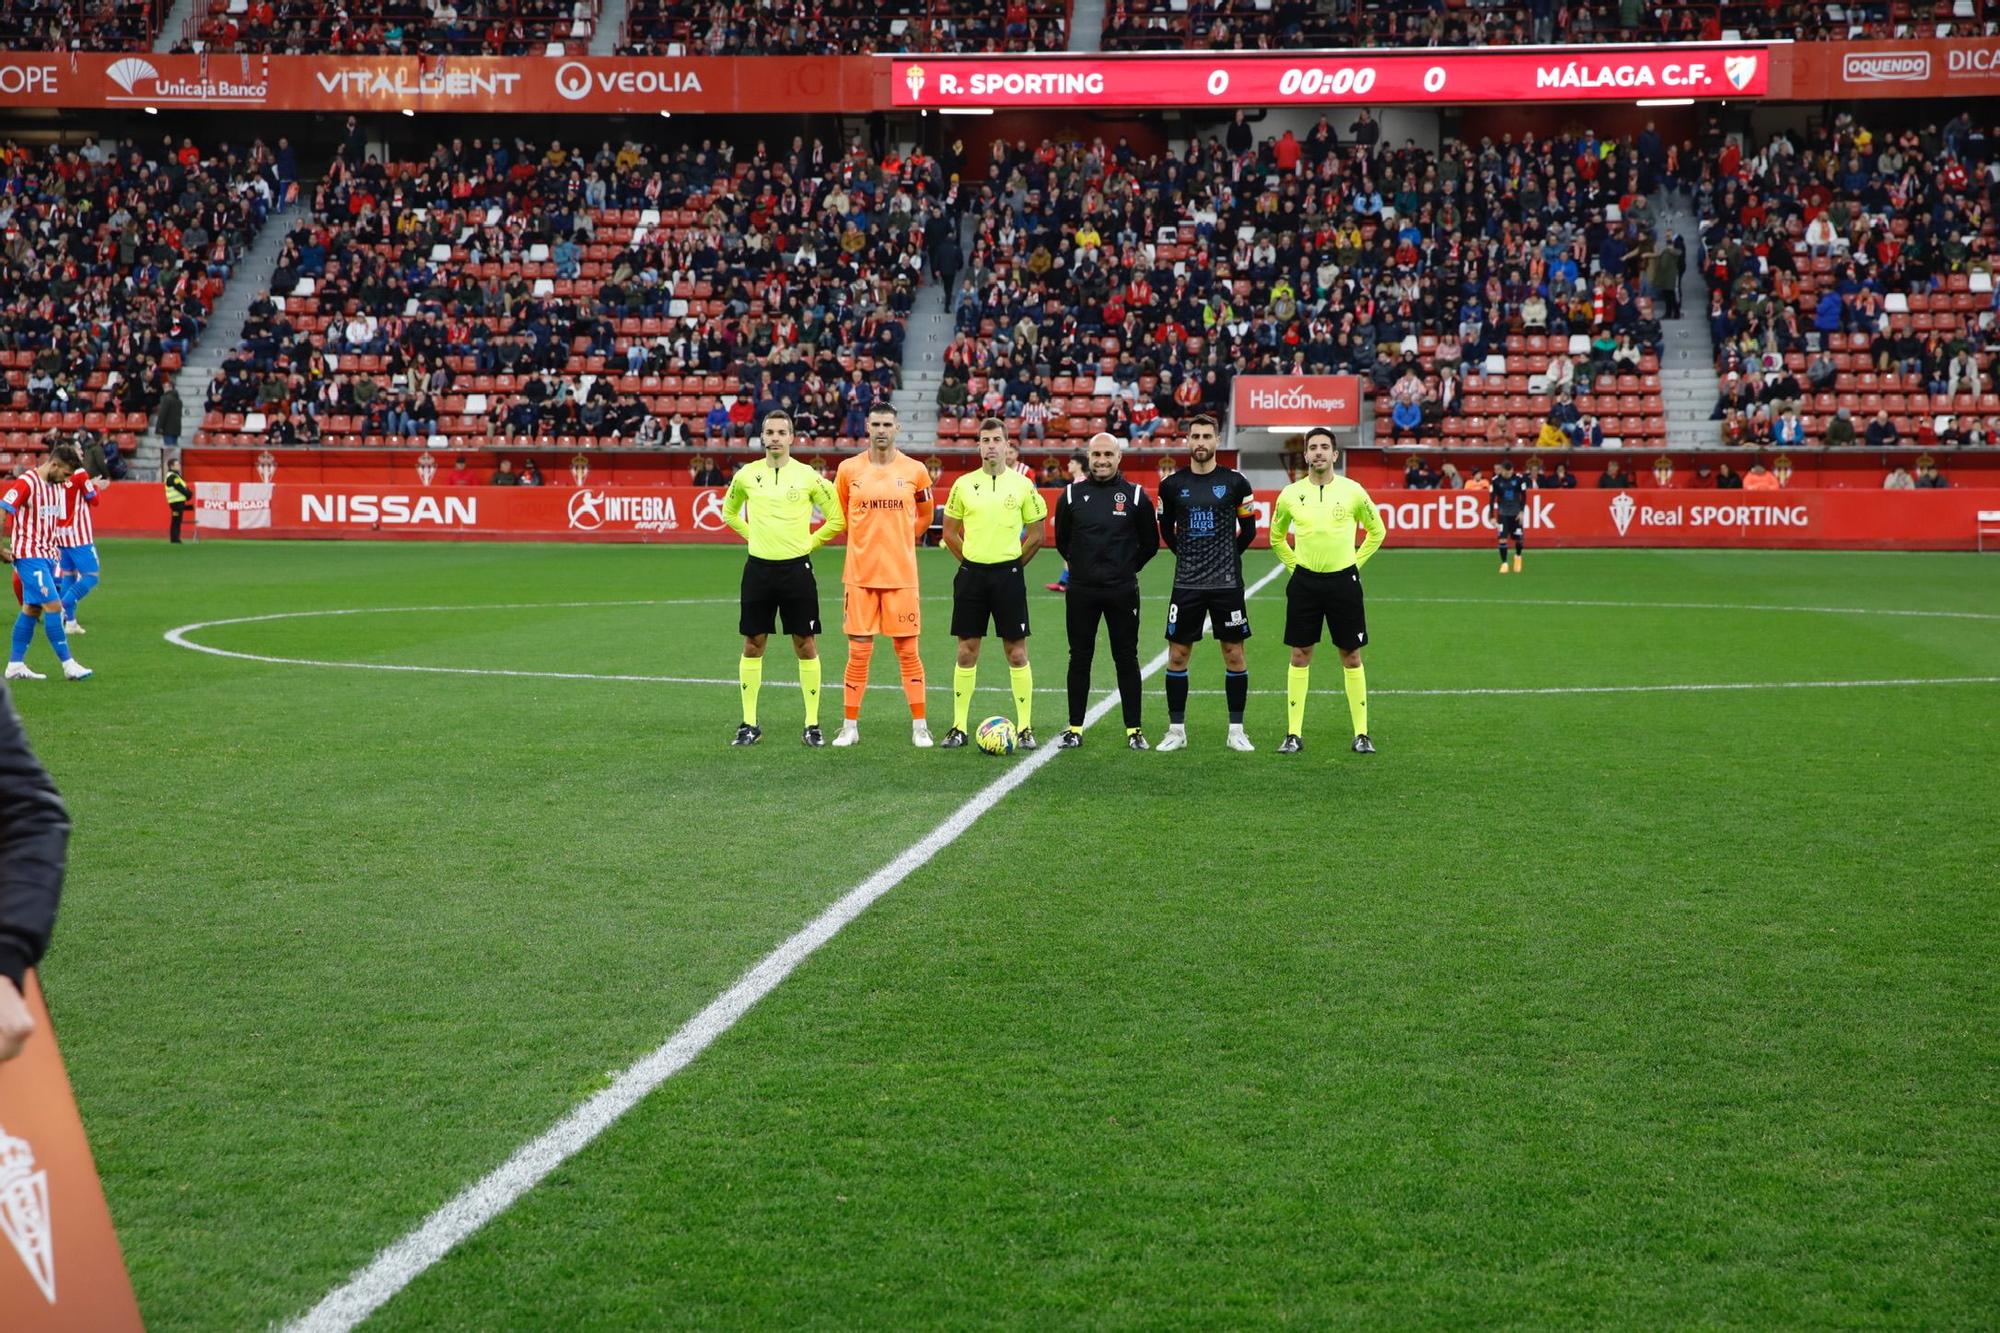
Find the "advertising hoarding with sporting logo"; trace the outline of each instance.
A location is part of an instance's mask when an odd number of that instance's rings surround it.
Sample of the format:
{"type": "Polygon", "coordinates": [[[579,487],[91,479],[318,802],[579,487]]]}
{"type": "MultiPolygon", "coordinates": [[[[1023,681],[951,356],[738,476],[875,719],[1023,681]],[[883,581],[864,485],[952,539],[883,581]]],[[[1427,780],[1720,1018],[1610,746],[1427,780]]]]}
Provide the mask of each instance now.
{"type": "MultiPolygon", "coordinates": [[[[197,482],[196,518],[200,536],[340,537],[453,539],[518,538],[671,542],[739,542],[723,521],[721,488],[584,486],[510,487],[343,486],[248,482],[197,482]]],[[[2000,515],[2000,490],[1884,491],[1858,488],[1842,490],[1719,491],[1711,489],[1533,490],[1525,523],[1531,540],[1545,547],[1703,547],[1969,550],[1977,547],[1981,514],[2000,515]]],[[[1383,491],[1372,494],[1389,530],[1389,547],[1477,547],[1491,545],[1494,530],[1485,495],[1472,491],[1383,491]]],[[[157,487],[119,486],[108,490],[95,513],[96,529],[107,536],[164,534],[168,515],[157,487]]],[[[1263,489],[1255,498],[1265,527],[1277,492],[1263,489]]],[[[1986,526],[2000,532],[2000,516],[1986,526]]]]}
{"type": "Polygon", "coordinates": [[[1131,57],[924,56],[892,60],[891,99],[901,108],[1155,107],[1430,104],[1540,101],[1757,98],[1766,95],[1771,78],[1770,49],[1757,43],[1639,46],[1385,50],[1266,53],[1207,52],[1131,57]]]}
{"type": "Polygon", "coordinates": [[[729,58],[697,57],[463,57],[195,55],[17,52],[0,52],[0,106],[211,108],[216,106],[278,111],[647,114],[659,112],[763,112],[772,110],[865,112],[876,108],[884,75],[879,61],[863,56],[729,58]]]}
{"type": "Polygon", "coordinates": [[[223,107],[280,111],[580,114],[863,112],[897,109],[1450,105],[1668,99],[1757,99],[1804,101],[1880,97],[1976,97],[2000,94],[2000,37],[1867,42],[1615,44],[1544,47],[1085,55],[722,57],[517,57],[313,56],[0,51],[0,107],[159,108],[223,107]]]}

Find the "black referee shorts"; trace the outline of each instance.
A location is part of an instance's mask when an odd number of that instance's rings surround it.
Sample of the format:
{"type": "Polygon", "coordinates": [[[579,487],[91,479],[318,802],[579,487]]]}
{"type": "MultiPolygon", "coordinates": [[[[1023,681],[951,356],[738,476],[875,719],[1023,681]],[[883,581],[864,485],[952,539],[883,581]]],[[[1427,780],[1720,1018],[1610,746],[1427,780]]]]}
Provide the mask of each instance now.
{"type": "Polygon", "coordinates": [[[1324,627],[1337,647],[1346,652],[1360,648],[1367,640],[1362,589],[1357,569],[1351,567],[1330,573],[1321,573],[1301,568],[1295,570],[1286,586],[1287,608],[1284,641],[1288,647],[1303,648],[1318,644],[1324,627]]]}
{"type": "Polygon", "coordinates": [[[776,562],[752,556],[747,559],[742,577],[739,631],[745,638],[771,634],[781,617],[785,633],[794,636],[816,636],[822,631],[816,582],[809,556],[776,562]]]}
{"type": "Polygon", "coordinates": [[[1072,570],[1072,581],[1064,598],[1067,637],[1072,652],[1087,657],[1093,655],[1099,622],[1104,624],[1114,659],[1136,658],[1140,616],[1140,592],[1136,586],[1126,589],[1093,589],[1076,585],[1072,570]]]}
{"type": "Polygon", "coordinates": [[[1025,639],[1030,635],[1028,597],[1024,575],[1018,560],[992,564],[962,563],[953,581],[954,601],[950,629],[955,638],[984,638],[990,622],[993,632],[1006,641],[1025,639]]]}
{"type": "Polygon", "coordinates": [[[1175,586],[1171,594],[1165,636],[1169,641],[1190,646],[1202,640],[1205,622],[1211,626],[1218,643],[1240,643],[1250,637],[1245,588],[1187,588],[1175,586]]]}

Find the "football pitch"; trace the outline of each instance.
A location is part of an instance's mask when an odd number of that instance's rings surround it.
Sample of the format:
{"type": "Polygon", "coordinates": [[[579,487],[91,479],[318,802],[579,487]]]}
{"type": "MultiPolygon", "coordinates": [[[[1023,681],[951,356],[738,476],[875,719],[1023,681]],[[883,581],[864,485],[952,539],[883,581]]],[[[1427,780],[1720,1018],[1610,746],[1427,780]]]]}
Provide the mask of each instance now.
{"type": "MultiPolygon", "coordinates": [[[[801,927],[914,847],[905,875],[677,1073],[380,1307],[369,1328],[1895,1325],[1991,1327],[2000,1281],[2000,560],[1970,555],[1529,551],[1525,575],[1496,577],[1492,553],[1399,551],[1394,538],[1367,570],[1372,757],[1349,754],[1338,658],[1321,648],[1303,755],[1285,757],[1281,582],[1252,598],[1250,755],[1226,751],[1220,655],[1196,648],[1186,752],[1129,753],[1112,712],[1079,750],[1046,757],[914,750],[885,644],[854,750],[804,749],[789,644],[773,637],[757,747],[734,750],[738,549],[571,545],[105,542],[105,584],[81,609],[89,683],[18,682],[13,696],[78,825],[47,990],[143,1311],[153,1329],[257,1328],[296,1317],[661,1045],[801,927]],[[1036,767],[951,838],[929,836],[1013,768],[1036,767]]],[[[1050,742],[1065,720],[1063,620],[1052,552],[1033,565],[1037,733],[1050,742]]],[[[950,726],[949,558],[923,554],[932,731],[950,726]]],[[[1171,557],[1147,574],[1147,733],[1166,724],[1157,655],[1171,557]]],[[[1011,711],[999,644],[988,644],[974,718],[1011,711]]],[[[826,733],[839,724],[842,639],[824,642],[826,733]]],[[[818,559],[823,609],[838,628],[838,553],[818,559]]]]}

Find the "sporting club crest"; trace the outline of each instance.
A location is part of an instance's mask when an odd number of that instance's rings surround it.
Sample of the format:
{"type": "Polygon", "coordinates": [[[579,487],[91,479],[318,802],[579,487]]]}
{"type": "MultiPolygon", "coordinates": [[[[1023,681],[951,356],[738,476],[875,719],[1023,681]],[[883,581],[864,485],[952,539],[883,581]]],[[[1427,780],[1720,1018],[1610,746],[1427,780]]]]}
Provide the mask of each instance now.
{"type": "Polygon", "coordinates": [[[10,1137],[0,1127],[0,1235],[4,1235],[46,1299],[53,1305],[56,1300],[53,1238],[46,1171],[36,1169],[32,1147],[25,1139],[10,1137]]]}
{"type": "Polygon", "coordinates": [[[1619,536],[1625,535],[1636,513],[1637,503],[1628,492],[1621,492],[1611,501],[1610,510],[1614,525],[1619,536]]]}
{"type": "Polygon", "coordinates": [[[430,486],[436,474],[438,465],[436,459],[432,453],[424,451],[415,462],[421,485],[430,486]]]}

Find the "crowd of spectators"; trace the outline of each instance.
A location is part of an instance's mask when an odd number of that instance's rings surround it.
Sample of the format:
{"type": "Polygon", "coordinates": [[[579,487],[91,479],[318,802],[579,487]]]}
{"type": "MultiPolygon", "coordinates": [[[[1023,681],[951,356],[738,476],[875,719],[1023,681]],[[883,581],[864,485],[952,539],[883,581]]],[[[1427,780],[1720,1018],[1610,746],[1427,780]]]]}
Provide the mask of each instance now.
{"type": "Polygon", "coordinates": [[[1645,4],[1638,0],[1506,0],[1449,4],[1411,0],[1112,0],[1105,10],[1104,49],[1117,50],[1366,48],[1782,39],[1838,39],[1990,36],[1997,26],[1984,0],[1944,0],[1926,14],[1915,6],[1874,3],[1844,4],[1813,0],[1728,0],[1724,2],[1645,4]]]}
{"type": "MultiPolygon", "coordinates": [[[[2000,26],[1986,0],[1936,0],[1928,7],[1872,2],[1847,4],[1813,0],[1745,0],[1647,5],[1635,0],[1502,0],[1453,4],[1414,0],[1115,0],[1104,10],[1104,50],[1380,48],[1640,41],[1825,40],[1992,36],[2000,26]]],[[[990,7],[959,0],[892,0],[880,5],[853,0],[634,0],[619,49],[628,54],[795,55],[879,52],[1026,52],[1066,50],[1071,10],[1067,0],[1012,0],[990,7]]],[[[318,54],[579,54],[599,18],[592,0],[201,0],[182,49],[318,54]]],[[[168,6],[151,0],[0,0],[0,34],[13,49],[148,49],[168,6]]]]}
{"type": "Polygon", "coordinates": [[[1701,245],[1710,298],[1709,322],[1724,387],[1712,414],[1724,444],[1973,446],[1994,444],[2000,427],[2000,337],[1995,330],[1995,208],[2000,159],[1991,131],[1963,111],[1944,125],[1876,132],[1843,114],[1802,134],[1781,134],[1751,151],[1732,143],[1717,153],[1697,190],[1705,223],[1701,245]]]}
{"type": "Polygon", "coordinates": [[[1008,0],[998,5],[983,5],[967,0],[739,0],[633,0],[621,49],[626,54],[753,55],[832,55],[883,52],[1026,52],[1067,50],[1069,0],[1008,0]]]}
{"type": "Polygon", "coordinates": [[[0,0],[0,47],[10,50],[141,50],[150,48],[166,6],[152,0],[0,0]]]}
{"type": "Polygon", "coordinates": [[[597,17],[596,0],[274,0],[255,0],[233,5],[230,0],[197,0],[198,19],[178,44],[177,50],[328,55],[441,55],[502,56],[581,54],[587,50],[597,17]]]}
{"type": "Polygon", "coordinates": [[[1626,143],[1583,137],[1446,143],[1441,153],[1382,141],[1379,130],[1341,137],[1325,118],[1301,141],[1288,132],[1257,143],[1241,119],[1224,136],[1190,141],[1183,151],[1141,155],[1127,143],[997,143],[976,177],[976,227],[956,304],[939,410],[952,421],[1003,414],[1026,440],[1110,430],[1140,445],[1181,416],[1225,410],[1234,377],[1247,373],[1354,373],[1373,383],[1386,428],[1421,439],[1462,432],[1531,439],[1552,408],[1612,392],[1634,420],[1660,421],[1657,352],[1663,334],[1655,301],[1672,302],[1686,243],[1651,227],[1646,197],[1684,155],[1652,134],[1626,143]]]}
{"type": "Polygon", "coordinates": [[[386,165],[343,150],[284,243],[270,290],[252,301],[242,340],[208,390],[216,431],[304,443],[354,437],[390,442],[435,436],[669,447],[748,435],[750,424],[775,407],[791,411],[806,439],[859,436],[868,406],[893,392],[900,374],[905,318],[925,277],[925,239],[940,217],[945,184],[935,162],[921,155],[881,157],[796,138],[788,147],[601,145],[597,150],[473,138],[441,144],[426,161],[386,165]]]}
{"type": "Polygon", "coordinates": [[[0,152],[0,431],[18,449],[22,435],[88,431],[106,440],[113,456],[144,427],[171,375],[197,337],[242,250],[262,226],[277,188],[273,156],[260,140],[244,148],[220,143],[211,151],[167,140],[148,150],[135,144],[29,147],[9,143],[0,152]]]}

